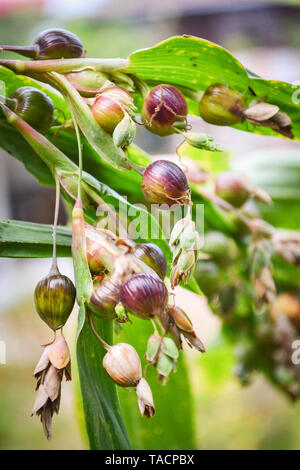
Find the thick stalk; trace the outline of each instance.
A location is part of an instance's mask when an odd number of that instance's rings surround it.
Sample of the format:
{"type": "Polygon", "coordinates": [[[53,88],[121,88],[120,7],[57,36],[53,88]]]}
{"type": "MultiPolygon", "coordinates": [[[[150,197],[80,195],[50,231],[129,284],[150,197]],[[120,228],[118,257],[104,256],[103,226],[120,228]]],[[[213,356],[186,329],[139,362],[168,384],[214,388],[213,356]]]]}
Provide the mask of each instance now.
{"type": "Polygon", "coordinates": [[[121,70],[127,66],[127,60],[119,58],[114,59],[88,58],[79,58],[77,59],[64,59],[44,60],[28,61],[18,60],[0,59],[0,65],[1,65],[17,73],[22,74],[25,72],[39,73],[52,72],[57,72],[63,74],[69,73],[78,70],[90,69],[95,71],[111,73],[117,70],[121,70]]]}

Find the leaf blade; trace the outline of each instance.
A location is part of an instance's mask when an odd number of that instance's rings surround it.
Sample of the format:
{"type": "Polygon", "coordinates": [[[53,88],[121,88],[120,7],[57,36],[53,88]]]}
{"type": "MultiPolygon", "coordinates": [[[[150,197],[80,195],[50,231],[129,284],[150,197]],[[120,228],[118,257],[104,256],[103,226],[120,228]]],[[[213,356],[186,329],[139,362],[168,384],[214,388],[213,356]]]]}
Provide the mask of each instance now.
{"type": "MultiPolygon", "coordinates": [[[[79,322],[79,327],[76,348],[78,367],[85,419],[86,426],[91,450],[115,450],[119,449],[126,450],[130,449],[130,443],[120,411],[120,407],[115,385],[112,380],[108,377],[102,365],[102,361],[105,354],[105,350],[96,339],[90,327],[83,311],[85,307],[83,302],[80,307],[79,322]]],[[[102,320],[95,318],[94,323],[99,333],[108,343],[112,342],[112,320],[102,320]]]]}

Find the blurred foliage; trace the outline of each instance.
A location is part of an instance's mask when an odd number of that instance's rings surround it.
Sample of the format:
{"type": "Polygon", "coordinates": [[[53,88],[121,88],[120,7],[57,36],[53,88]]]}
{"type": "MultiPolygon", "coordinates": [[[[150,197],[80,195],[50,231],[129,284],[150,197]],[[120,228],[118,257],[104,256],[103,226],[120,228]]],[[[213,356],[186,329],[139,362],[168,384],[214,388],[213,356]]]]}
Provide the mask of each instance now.
{"type": "Polygon", "coordinates": [[[258,150],[254,153],[249,153],[244,158],[233,161],[233,168],[237,171],[248,175],[250,180],[256,185],[267,191],[272,198],[273,204],[269,206],[262,204],[259,205],[259,209],[264,219],[270,223],[280,227],[292,230],[300,230],[300,208],[299,204],[300,198],[300,188],[299,184],[300,176],[300,150],[296,149],[286,149],[280,150],[270,149],[258,150]]]}

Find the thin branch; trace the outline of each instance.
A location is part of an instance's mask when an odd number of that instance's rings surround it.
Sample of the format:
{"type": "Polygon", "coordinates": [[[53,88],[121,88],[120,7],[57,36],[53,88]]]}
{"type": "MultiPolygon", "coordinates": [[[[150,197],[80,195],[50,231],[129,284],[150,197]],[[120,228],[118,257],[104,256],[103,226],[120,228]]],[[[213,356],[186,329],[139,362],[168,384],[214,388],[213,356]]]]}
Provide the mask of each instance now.
{"type": "Polygon", "coordinates": [[[95,336],[102,345],[106,350],[108,350],[112,347],[107,343],[106,343],[98,333],[93,322],[92,315],[93,314],[89,311],[91,310],[87,310],[89,323],[93,332],[95,336]]]}
{"type": "Polygon", "coordinates": [[[59,210],[60,198],[60,186],[59,179],[57,175],[55,175],[56,191],[55,205],[55,209],[53,227],[53,250],[52,263],[50,271],[54,273],[58,272],[57,259],[56,238],[57,240],[57,226],[59,210]]]}

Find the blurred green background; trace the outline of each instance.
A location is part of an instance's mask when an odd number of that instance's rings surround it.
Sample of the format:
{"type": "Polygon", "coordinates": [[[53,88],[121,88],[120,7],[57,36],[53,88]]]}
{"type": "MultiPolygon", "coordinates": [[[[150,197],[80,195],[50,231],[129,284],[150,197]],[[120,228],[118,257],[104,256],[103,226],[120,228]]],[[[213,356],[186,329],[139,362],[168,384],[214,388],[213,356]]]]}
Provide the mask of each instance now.
{"type": "MultiPolygon", "coordinates": [[[[294,2],[265,2],[213,0],[162,1],[92,0],[61,1],[53,0],[0,0],[0,44],[31,44],[38,32],[49,27],[64,27],[79,35],[87,50],[89,56],[104,57],[125,57],[134,50],[152,45],[169,36],[182,33],[198,35],[227,47],[247,67],[266,78],[294,81],[300,78],[299,29],[300,10],[294,2]]],[[[257,376],[250,386],[243,388],[232,374],[234,365],[233,350],[219,337],[220,323],[209,310],[205,302],[179,289],[179,297],[186,310],[195,322],[197,331],[208,347],[208,352],[204,357],[190,352],[186,353],[194,400],[196,437],[197,448],[210,449],[296,449],[300,447],[300,404],[292,404],[261,377],[257,376]]],[[[0,260],[0,339],[6,342],[7,363],[0,366],[0,449],[86,449],[86,440],[80,428],[80,407],[76,402],[74,391],[76,382],[64,384],[61,413],[54,421],[53,440],[49,443],[45,440],[38,419],[29,417],[34,395],[33,370],[41,351],[40,345],[48,341],[49,335],[47,328],[42,325],[34,310],[32,292],[36,283],[48,270],[48,260],[0,260]]],[[[0,151],[0,216],[46,223],[52,223],[53,191],[40,187],[21,165],[0,151]]],[[[271,155],[274,150],[281,152],[282,159],[288,153],[297,154],[298,144],[281,139],[250,135],[231,129],[215,128],[199,120],[194,126],[213,135],[222,147],[229,149],[237,164],[247,169],[248,155],[271,155]]],[[[173,153],[178,140],[177,136],[164,140],[139,130],[138,141],[153,154],[173,153]]],[[[74,337],[76,316],[75,311],[65,333],[71,344],[74,337]]],[[[72,275],[70,260],[62,260],[61,266],[64,273],[72,275]]],[[[295,197],[293,217],[297,218],[299,203],[295,197]]],[[[59,222],[64,223],[66,219],[62,212],[59,222]]]]}

